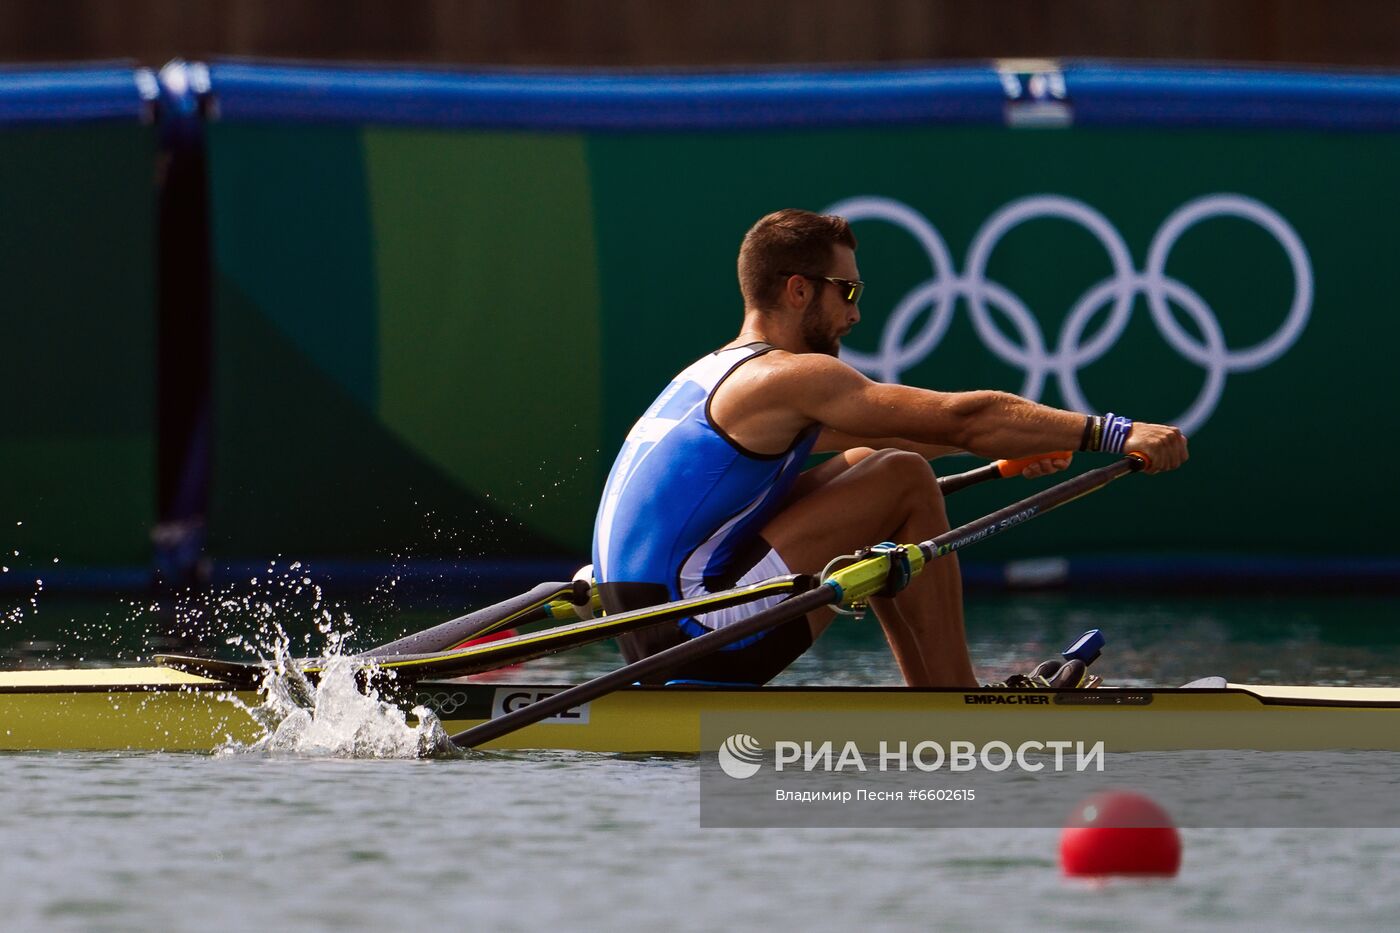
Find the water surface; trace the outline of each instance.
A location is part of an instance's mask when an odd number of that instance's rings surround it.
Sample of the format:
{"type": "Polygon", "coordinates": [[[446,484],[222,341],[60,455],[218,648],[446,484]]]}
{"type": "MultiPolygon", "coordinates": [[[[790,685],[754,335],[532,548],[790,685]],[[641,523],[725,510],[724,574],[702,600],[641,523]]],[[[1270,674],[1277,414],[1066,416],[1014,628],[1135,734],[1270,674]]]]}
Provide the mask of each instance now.
{"type": "MultiPolygon", "coordinates": [[[[5,891],[5,930],[253,930],[718,928],[835,929],[1300,929],[1364,930],[1393,927],[1400,905],[1400,830],[1185,830],[1185,867],[1176,881],[1089,885],[1063,880],[1056,865],[1057,831],[1048,829],[699,829],[699,764],[688,758],[550,753],[474,754],[451,761],[354,761],[246,754],[222,756],[25,753],[0,755],[0,890],[5,891]]],[[[1087,627],[1104,627],[1110,644],[1098,668],[1112,682],[1173,684],[1213,673],[1244,681],[1394,685],[1400,682],[1400,601],[1377,598],[1302,600],[1232,598],[1141,600],[1047,595],[970,599],[968,629],[980,674],[995,679],[1052,654],[1087,627]]],[[[782,683],[896,683],[899,677],[872,621],[842,624],[782,678],[782,683]]],[[[68,616],[84,663],[136,659],[150,648],[123,626],[143,613],[82,616],[82,603],[48,603],[48,619],[68,616]]],[[[543,661],[500,676],[548,682],[572,681],[607,670],[618,658],[605,644],[543,661]]],[[[385,614],[356,635],[369,643],[443,618],[430,612],[410,617],[385,614]]],[[[316,637],[316,620],[291,612],[280,620],[299,637],[316,637]]],[[[72,661],[62,650],[27,653],[40,663],[72,661]]]]}

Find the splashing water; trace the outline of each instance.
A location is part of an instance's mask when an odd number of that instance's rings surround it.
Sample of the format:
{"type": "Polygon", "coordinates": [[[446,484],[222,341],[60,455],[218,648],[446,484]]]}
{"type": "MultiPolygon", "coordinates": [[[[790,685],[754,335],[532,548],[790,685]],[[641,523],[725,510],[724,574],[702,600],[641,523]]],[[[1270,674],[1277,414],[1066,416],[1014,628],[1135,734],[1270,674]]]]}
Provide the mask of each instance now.
{"type": "Polygon", "coordinates": [[[285,636],[276,641],[259,691],[264,700],[257,708],[245,708],[264,727],[265,735],[250,745],[235,743],[219,748],[219,754],[258,753],[280,755],[347,758],[461,758],[464,753],[453,744],[437,716],[428,708],[418,705],[408,712],[384,698],[373,685],[374,677],[392,677],[364,659],[343,654],[344,637],[330,633],[330,647],[317,682],[313,683],[290,657],[285,636]]]}

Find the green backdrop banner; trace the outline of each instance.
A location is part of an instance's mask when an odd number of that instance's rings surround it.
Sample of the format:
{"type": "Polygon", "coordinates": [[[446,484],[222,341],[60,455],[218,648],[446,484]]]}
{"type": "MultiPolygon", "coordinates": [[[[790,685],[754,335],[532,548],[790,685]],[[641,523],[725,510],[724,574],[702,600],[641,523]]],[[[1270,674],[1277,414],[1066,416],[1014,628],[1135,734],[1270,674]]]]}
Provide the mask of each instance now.
{"type": "Polygon", "coordinates": [[[155,130],[135,122],[9,127],[0,132],[0,274],[6,286],[0,321],[0,396],[5,400],[0,432],[0,562],[14,574],[56,570],[60,576],[77,565],[143,565],[149,563],[156,508],[156,350],[154,190],[155,130]]]}
{"type": "MultiPolygon", "coordinates": [[[[625,430],[675,371],[735,333],[742,312],[733,266],[741,235],[759,215],[786,205],[842,212],[854,220],[866,293],[846,357],[873,377],[942,389],[1005,388],[1054,404],[1181,424],[1191,436],[1192,462],[1176,474],[1134,480],[980,549],[979,558],[1086,552],[1392,555],[1378,481],[1321,485],[1310,472],[1350,448],[1375,465],[1392,457],[1396,443],[1374,428],[1393,420],[1392,347],[1400,329],[1388,308],[1400,271],[1390,257],[1400,137],[1280,130],[923,128],[581,133],[213,123],[209,129],[216,264],[216,440],[210,546],[215,555],[584,554],[602,480],[625,430]]],[[[1036,487],[1015,482],[959,495],[954,517],[971,515],[1036,487]]]]}

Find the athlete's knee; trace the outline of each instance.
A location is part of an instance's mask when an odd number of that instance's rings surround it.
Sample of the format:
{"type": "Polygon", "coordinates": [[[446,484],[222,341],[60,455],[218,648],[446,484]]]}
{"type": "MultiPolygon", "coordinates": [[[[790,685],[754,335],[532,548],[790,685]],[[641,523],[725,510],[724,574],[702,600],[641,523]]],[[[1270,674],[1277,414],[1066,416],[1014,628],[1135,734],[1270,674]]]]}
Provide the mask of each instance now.
{"type": "Polygon", "coordinates": [[[854,466],[866,460],[879,452],[875,449],[870,447],[857,447],[844,450],[841,455],[848,466],[854,466]]]}
{"type": "Polygon", "coordinates": [[[909,488],[937,487],[936,479],[930,463],[917,453],[893,449],[887,449],[876,452],[879,462],[879,468],[889,476],[891,480],[909,488]]]}

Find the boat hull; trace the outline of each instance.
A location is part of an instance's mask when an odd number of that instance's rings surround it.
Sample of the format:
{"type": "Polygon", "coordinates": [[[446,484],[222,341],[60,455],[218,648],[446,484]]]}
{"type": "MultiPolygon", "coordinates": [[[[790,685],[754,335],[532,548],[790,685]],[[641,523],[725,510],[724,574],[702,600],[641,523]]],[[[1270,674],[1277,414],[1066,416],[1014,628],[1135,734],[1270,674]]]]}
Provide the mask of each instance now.
{"type": "MultiPolygon", "coordinates": [[[[729,732],[744,730],[763,740],[855,742],[874,752],[884,743],[953,742],[1103,742],[1107,752],[1206,749],[1305,750],[1350,749],[1400,750],[1400,689],[1231,686],[1221,689],[1106,689],[1091,691],[939,690],[855,687],[776,687],[741,689],[633,686],[488,744],[487,748],[690,754],[714,749],[729,732]]],[[[209,752],[224,744],[253,742],[263,730],[248,710],[259,705],[255,691],[232,691],[218,681],[164,668],[0,673],[0,750],[77,750],[209,752]]],[[[408,701],[434,709],[449,732],[457,732],[561,690],[562,686],[489,682],[420,684],[408,701]]]]}

